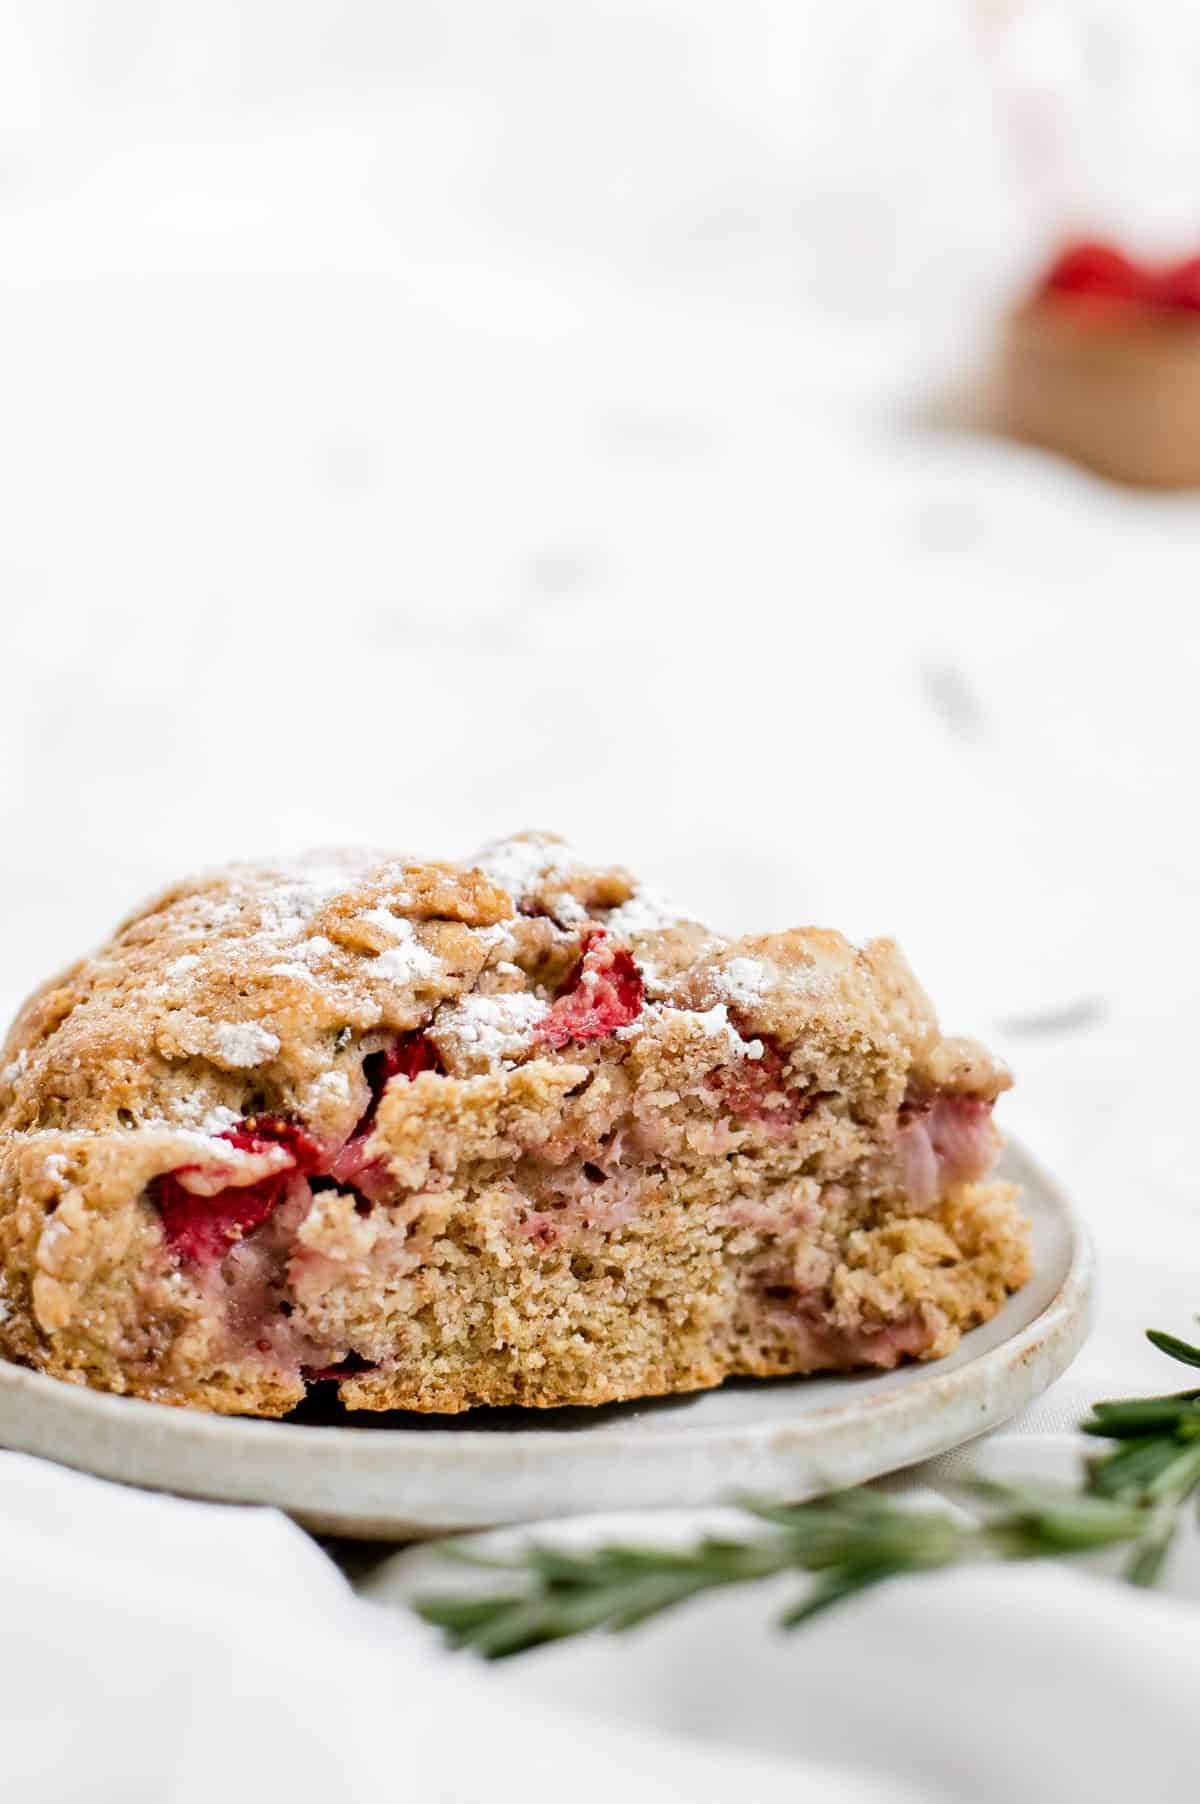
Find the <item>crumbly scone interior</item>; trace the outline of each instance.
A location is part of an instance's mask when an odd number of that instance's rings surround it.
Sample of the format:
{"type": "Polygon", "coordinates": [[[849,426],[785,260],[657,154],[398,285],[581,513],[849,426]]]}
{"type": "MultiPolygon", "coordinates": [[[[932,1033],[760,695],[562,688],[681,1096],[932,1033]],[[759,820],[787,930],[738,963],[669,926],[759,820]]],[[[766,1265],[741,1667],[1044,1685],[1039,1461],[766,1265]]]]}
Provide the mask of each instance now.
{"type": "Polygon", "coordinates": [[[1009,1187],[984,1181],[998,1145],[990,1108],[1008,1078],[974,1043],[946,1039],[897,950],[886,940],[859,949],[823,929],[727,940],[654,901],[623,870],[582,867],[557,840],[523,835],[460,867],[385,857],[233,871],[172,890],[125,924],[106,948],[30,999],[9,1037],[0,1095],[0,1250],[6,1287],[0,1342],[11,1355],[78,1382],[227,1411],[286,1413],[313,1383],[334,1383],[351,1407],[456,1410],[482,1403],[598,1402],[715,1384],[728,1374],[801,1372],[940,1356],[1028,1276],[1026,1232],[1009,1187]]]}

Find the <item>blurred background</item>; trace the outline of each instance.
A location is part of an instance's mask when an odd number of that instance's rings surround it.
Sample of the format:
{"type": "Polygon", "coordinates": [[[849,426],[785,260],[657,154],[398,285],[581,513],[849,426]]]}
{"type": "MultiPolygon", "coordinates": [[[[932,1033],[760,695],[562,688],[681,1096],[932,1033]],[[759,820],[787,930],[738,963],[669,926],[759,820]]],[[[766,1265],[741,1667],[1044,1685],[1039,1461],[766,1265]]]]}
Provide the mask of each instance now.
{"type": "MultiPolygon", "coordinates": [[[[361,0],[351,8],[317,0],[11,0],[0,12],[0,804],[7,931],[0,945],[0,998],[6,1009],[164,879],[213,861],[347,839],[454,856],[515,827],[554,827],[734,929],[813,921],[899,936],[952,1027],[991,1037],[1018,1067],[1008,1118],[1074,1185],[1131,1282],[1103,1302],[1110,1325],[1140,1327],[1138,1211],[1195,1214],[1188,1021],[1200,1000],[1195,957],[1199,502],[1114,488],[1051,456],[965,431],[943,403],[984,369],[995,325],[1065,233],[1103,230],[1147,255],[1200,250],[1200,12],[1169,0],[911,0],[890,9],[857,0],[361,0]]],[[[1196,1303],[1179,1274],[1180,1321],[1196,1303]]]]}

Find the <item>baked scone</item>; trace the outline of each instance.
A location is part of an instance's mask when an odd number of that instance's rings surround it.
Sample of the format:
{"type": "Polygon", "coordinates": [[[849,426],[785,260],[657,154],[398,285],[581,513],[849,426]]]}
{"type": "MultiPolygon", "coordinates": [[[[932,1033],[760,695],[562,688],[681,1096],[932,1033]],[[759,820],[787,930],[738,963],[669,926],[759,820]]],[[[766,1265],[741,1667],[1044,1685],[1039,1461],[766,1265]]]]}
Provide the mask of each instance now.
{"type": "Polygon", "coordinates": [[[996,427],[1009,435],[1064,455],[1115,481],[1170,490],[1200,486],[1200,257],[1161,267],[1136,263],[1111,245],[1084,243],[1069,247],[1051,265],[1032,294],[1007,322],[994,379],[991,412],[996,427]]]}
{"type": "Polygon", "coordinates": [[[520,835],[462,864],[351,854],[218,872],[176,886],[126,921],[102,949],[32,995],[9,1033],[0,1088],[0,1351],[69,1382],[212,1411],[281,1416],[323,1382],[351,1409],[453,1412],[479,1405],[592,1404],[714,1386],[727,1376],[875,1367],[944,1355],[1030,1275],[1027,1233],[1010,1185],[984,1182],[999,1146],[991,1106],[1009,1077],[977,1044],[942,1038],[929,1004],[890,941],[855,948],[838,933],[812,928],[730,941],[658,903],[622,868],[588,868],[551,836],[520,835]]]}

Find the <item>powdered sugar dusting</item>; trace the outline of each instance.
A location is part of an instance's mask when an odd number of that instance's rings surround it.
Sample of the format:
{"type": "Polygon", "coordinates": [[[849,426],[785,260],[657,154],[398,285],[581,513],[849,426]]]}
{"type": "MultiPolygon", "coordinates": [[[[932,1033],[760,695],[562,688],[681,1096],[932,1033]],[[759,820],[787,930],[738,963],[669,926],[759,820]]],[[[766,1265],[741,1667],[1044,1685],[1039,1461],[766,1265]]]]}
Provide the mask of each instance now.
{"type": "Polygon", "coordinates": [[[457,1044],[466,1053],[496,1066],[528,1049],[533,1028],[548,1012],[548,1005],[534,995],[518,992],[490,996],[470,995],[441,1013],[437,1022],[437,1036],[457,1044]]]}
{"type": "Polygon", "coordinates": [[[577,859],[567,846],[546,836],[533,836],[497,841],[487,847],[474,859],[466,862],[466,868],[476,869],[505,890],[518,902],[547,875],[566,875],[577,866],[577,859]]]}
{"type": "Polygon", "coordinates": [[[396,940],[405,939],[412,932],[410,923],[400,918],[383,906],[376,906],[360,911],[357,917],[359,921],[372,925],[396,940]]]}
{"type": "Polygon", "coordinates": [[[351,1084],[347,1072],[342,1069],[328,1069],[312,1080],[306,1087],[301,1114],[310,1121],[315,1117],[326,1115],[331,1111],[342,1111],[349,1105],[351,1096],[351,1084]]]}
{"type": "Polygon", "coordinates": [[[354,873],[346,867],[316,866],[304,867],[302,876],[257,893],[261,923],[259,931],[263,937],[281,941],[297,940],[313,916],[353,881],[354,873]]]}
{"type": "Polygon", "coordinates": [[[200,1125],[200,1132],[211,1137],[217,1137],[239,1122],[240,1117],[235,1110],[224,1105],[219,1105],[210,1109],[205,1115],[200,1125]]]}
{"type": "Polygon", "coordinates": [[[438,970],[438,959],[417,940],[411,921],[388,917],[392,927],[396,930],[398,943],[378,955],[369,968],[372,976],[398,982],[407,982],[432,975],[438,970]]]}
{"type": "Polygon", "coordinates": [[[551,900],[554,917],[561,926],[572,926],[585,922],[588,918],[587,910],[580,901],[566,890],[553,896],[551,900]]]}
{"type": "MultiPolygon", "coordinates": [[[[203,983],[206,974],[226,960],[260,959],[272,975],[305,978],[301,962],[332,949],[328,940],[318,934],[305,937],[312,919],[331,901],[361,880],[365,864],[348,859],[344,863],[325,859],[293,861],[275,869],[234,866],[225,874],[230,893],[222,896],[205,892],[181,899],[177,906],[180,920],[203,932],[208,942],[202,952],[184,952],[166,963],[163,974],[168,981],[189,979],[192,984],[203,983]]],[[[165,997],[170,993],[160,985],[149,993],[165,997]]]]}
{"type": "Polygon", "coordinates": [[[265,1063],[274,1057],[280,1050],[280,1042],[277,1036],[257,1023],[251,1022],[240,1023],[220,1022],[213,1025],[213,1040],[219,1057],[226,1065],[236,1068],[249,1068],[265,1063]]]}
{"type": "Polygon", "coordinates": [[[724,1003],[719,1003],[708,1011],[695,1013],[694,1018],[708,1036],[724,1038],[733,1057],[755,1060],[761,1059],[765,1050],[761,1039],[744,1040],[729,1021],[727,1007],[724,1003]]]}
{"type": "Polygon", "coordinates": [[[776,967],[765,961],[745,956],[737,956],[729,961],[722,971],[717,974],[717,983],[727,1000],[737,1006],[751,1008],[762,1002],[770,991],[779,985],[780,975],[776,967]]]}
{"type": "Polygon", "coordinates": [[[829,993],[833,982],[829,968],[818,962],[781,968],[772,959],[737,955],[713,976],[720,995],[735,1008],[752,1011],[763,1004],[771,994],[783,990],[795,995],[818,996],[829,993]]]}
{"type": "Polygon", "coordinates": [[[224,926],[236,920],[241,912],[241,904],[237,901],[204,894],[197,897],[187,898],[181,905],[181,911],[193,915],[198,924],[207,929],[224,926]]]}
{"type": "Polygon", "coordinates": [[[765,1043],[760,1039],[744,1040],[729,1020],[727,1005],[719,1002],[707,1011],[690,1010],[659,1002],[650,1005],[638,1021],[618,1030],[616,1037],[622,1040],[632,1039],[656,1024],[669,1023],[688,1024],[708,1037],[721,1040],[727,1058],[757,1061],[763,1057],[765,1043]]]}
{"type": "Polygon", "coordinates": [[[658,932],[673,926],[685,917],[683,912],[653,890],[642,888],[628,900],[610,912],[605,919],[606,928],[614,935],[627,937],[658,932]]]}

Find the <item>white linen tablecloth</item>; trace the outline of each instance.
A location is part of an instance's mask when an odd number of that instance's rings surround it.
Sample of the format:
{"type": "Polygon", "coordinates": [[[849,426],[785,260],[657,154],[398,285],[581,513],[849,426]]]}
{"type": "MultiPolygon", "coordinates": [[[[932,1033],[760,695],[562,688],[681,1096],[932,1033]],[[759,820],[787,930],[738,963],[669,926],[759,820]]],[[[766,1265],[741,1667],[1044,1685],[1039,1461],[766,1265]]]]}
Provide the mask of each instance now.
{"type": "MultiPolygon", "coordinates": [[[[1194,22],[1185,6],[1116,11],[1099,0],[985,10],[1024,20],[998,77],[968,7],[937,0],[897,8],[573,0],[241,7],[233,0],[71,11],[22,0],[0,17],[0,589],[0,819],[5,905],[0,994],[6,1015],[33,984],[101,937],[139,895],[204,862],[348,839],[453,854],[521,825],[563,828],[735,929],[815,921],[899,936],[953,1031],[978,1032],[1012,1060],[1019,1081],[1001,1116],[1067,1186],[1095,1230],[1101,1283],[1094,1336],[1072,1372],[1021,1420],[966,1456],[1015,1473],[1076,1470],[1074,1427],[1091,1398],[1182,1382],[1140,1337],[1148,1324],[1187,1334],[1200,1301],[1195,1084],[1200,505],[1112,491],[1044,457],[918,424],[933,381],[1078,192],[1079,160],[1031,195],[1004,131],[1021,118],[1039,143],[1091,69],[1089,106],[1065,107],[1120,218],[1193,219],[1194,22]]],[[[1194,1528],[1155,1595],[1064,1566],[962,1571],[889,1587],[785,1639],[768,1627],[787,1585],[710,1599],[629,1637],[554,1648],[492,1670],[452,1656],[398,1605],[430,1554],[396,1554],[353,1589],[319,1546],[278,1515],[145,1496],[10,1454],[0,1456],[0,1786],[21,1803],[416,1799],[444,1804],[671,1799],[955,1800],[964,1804],[1188,1797],[1195,1788],[1200,1579],[1194,1528]]],[[[946,1462],[904,1482],[936,1489],[946,1462]]]]}
{"type": "MultiPolygon", "coordinates": [[[[735,1795],[845,1804],[903,1804],[919,1799],[1004,1804],[1019,1796],[1083,1802],[1188,1795],[1196,1756],[1195,1668],[1200,1656],[1200,1544],[1189,1526],[1162,1593],[1131,1592],[1106,1572],[1059,1565],[975,1567],[896,1583],[785,1636],[770,1624],[802,1581],[785,1579],[700,1601],[633,1634],[549,1647],[492,1668],[450,1653],[403,1607],[406,1596],[431,1587],[432,1548],[393,1554],[362,1583],[363,1602],[305,1533],[273,1511],[204,1505],[127,1490],[15,1454],[0,1455],[4,1773],[13,1795],[37,1804],[88,1798],[179,1804],[286,1797],[300,1804],[410,1797],[435,1804],[552,1804],[567,1794],[584,1804],[681,1798],[701,1804],[735,1795]]],[[[969,1468],[1004,1475],[1068,1477],[1080,1450],[1069,1437],[1027,1430],[995,1437],[969,1468]]],[[[713,1517],[610,1517],[536,1529],[577,1542],[596,1535],[684,1537],[721,1520],[713,1517]]],[[[897,1487],[929,1502],[965,1456],[959,1454],[897,1487]]]]}

